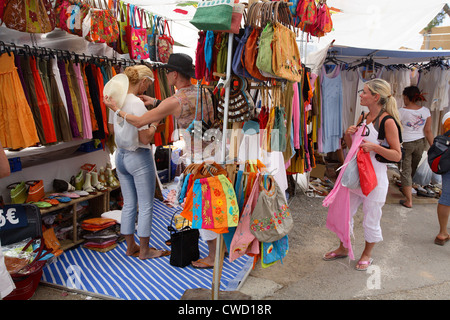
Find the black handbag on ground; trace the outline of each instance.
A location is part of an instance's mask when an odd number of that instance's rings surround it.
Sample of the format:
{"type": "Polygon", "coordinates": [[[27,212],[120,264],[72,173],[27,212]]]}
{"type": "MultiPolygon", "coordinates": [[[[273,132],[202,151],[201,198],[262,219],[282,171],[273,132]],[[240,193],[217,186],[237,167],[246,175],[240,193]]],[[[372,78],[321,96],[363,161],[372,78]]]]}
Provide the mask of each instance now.
{"type": "Polygon", "coordinates": [[[184,226],[179,230],[173,227],[175,213],[172,217],[171,224],[168,228],[170,235],[171,248],[170,265],[178,267],[184,267],[190,265],[192,261],[198,260],[200,255],[199,250],[198,244],[199,238],[199,230],[190,228],[188,225],[184,226]]]}

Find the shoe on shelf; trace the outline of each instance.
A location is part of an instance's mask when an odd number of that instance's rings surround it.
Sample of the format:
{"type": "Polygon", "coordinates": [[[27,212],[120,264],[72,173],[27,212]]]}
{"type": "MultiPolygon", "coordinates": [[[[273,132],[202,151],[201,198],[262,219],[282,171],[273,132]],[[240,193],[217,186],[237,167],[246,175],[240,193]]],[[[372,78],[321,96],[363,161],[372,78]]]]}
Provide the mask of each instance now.
{"type": "Polygon", "coordinates": [[[82,190],[90,193],[93,192],[95,192],[95,189],[92,187],[91,182],[91,173],[87,172],[85,176],[85,180],[83,185],[82,190]]]}
{"type": "Polygon", "coordinates": [[[84,176],[83,174],[83,170],[79,170],[81,171],[75,176],[75,182],[74,187],[75,185],[75,190],[83,190],[83,186],[85,182],[84,176]]]}
{"type": "Polygon", "coordinates": [[[103,191],[107,189],[103,184],[99,182],[98,177],[98,173],[94,171],[92,171],[91,174],[91,186],[99,191],[103,191]]]}
{"type": "Polygon", "coordinates": [[[108,186],[114,188],[114,187],[118,187],[120,184],[118,180],[113,173],[111,168],[107,168],[107,180],[108,186]]]}

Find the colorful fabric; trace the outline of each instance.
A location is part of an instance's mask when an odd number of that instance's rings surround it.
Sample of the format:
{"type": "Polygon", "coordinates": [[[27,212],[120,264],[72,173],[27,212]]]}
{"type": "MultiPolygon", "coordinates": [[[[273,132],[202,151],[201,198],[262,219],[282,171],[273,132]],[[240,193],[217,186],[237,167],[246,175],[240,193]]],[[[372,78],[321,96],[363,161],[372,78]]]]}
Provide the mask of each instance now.
{"type": "Polygon", "coordinates": [[[180,215],[192,222],[192,228],[197,229],[204,229],[211,230],[217,233],[224,233],[228,232],[228,227],[233,227],[237,226],[239,217],[239,208],[233,186],[226,176],[222,175],[198,179],[194,180],[193,187],[188,192],[184,209],[180,215]]]}

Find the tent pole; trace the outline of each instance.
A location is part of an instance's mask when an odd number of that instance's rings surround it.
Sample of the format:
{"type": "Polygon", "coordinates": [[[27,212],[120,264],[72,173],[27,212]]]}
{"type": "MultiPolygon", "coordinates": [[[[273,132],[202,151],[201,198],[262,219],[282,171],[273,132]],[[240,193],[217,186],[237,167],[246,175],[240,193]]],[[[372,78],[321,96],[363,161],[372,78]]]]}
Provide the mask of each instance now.
{"type": "MultiPolygon", "coordinates": [[[[226,82],[224,102],[223,122],[222,145],[221,161],[224,166],[226,163],[226,148],[227,134],[228,112],[230,92],[230,87],[232,56],[233,39],[234,35],[233,33],[229,33],[228,42],[227,64],[226,77],[226,82]]],[[[212,295],[212,300],[219,300],[220,277],[221,278],[222,267],[224,255],[222,251],[223,240],[223,236],[220,234],[218,234],[216,240],[216,247],[214,268],[213,279],[212,288],[213,286],[212,295]]]]}

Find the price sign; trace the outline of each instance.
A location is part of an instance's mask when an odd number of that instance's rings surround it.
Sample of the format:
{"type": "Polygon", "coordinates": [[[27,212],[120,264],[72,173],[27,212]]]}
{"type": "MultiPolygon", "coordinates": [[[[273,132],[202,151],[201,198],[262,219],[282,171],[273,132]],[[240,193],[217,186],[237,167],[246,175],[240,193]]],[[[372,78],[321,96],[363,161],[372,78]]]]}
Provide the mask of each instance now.
{"type": "Polygon", "coordinates": [[[21,205],[5,205],[4,207],[0,207],[0,227],[1,231],[13,229],[21,227],[25,227],[28,225],[28,221],[26,213],[26,209],[21,205]]]}

